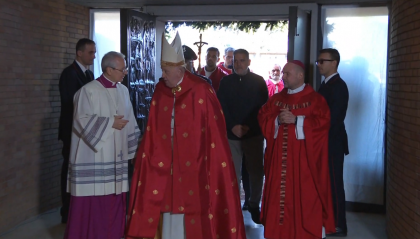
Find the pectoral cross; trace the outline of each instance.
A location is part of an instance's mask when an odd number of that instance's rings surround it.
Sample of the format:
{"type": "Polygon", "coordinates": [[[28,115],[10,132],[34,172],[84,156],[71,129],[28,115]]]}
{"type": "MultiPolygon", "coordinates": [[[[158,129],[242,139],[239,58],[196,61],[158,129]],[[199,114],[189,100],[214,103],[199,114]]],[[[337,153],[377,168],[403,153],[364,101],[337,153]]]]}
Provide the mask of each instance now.
{"type": "Polygon", "coordinates": [[[200,32],[200,40],[199,42],[195,42],[194,45],[197,45],[198,49],[198,59],[199,61],[197,70],[198,72],[201,71],[201,50],[202,46],[209,44],[207,42],[203,42],[202,39],[202,35],[200,32]]]}

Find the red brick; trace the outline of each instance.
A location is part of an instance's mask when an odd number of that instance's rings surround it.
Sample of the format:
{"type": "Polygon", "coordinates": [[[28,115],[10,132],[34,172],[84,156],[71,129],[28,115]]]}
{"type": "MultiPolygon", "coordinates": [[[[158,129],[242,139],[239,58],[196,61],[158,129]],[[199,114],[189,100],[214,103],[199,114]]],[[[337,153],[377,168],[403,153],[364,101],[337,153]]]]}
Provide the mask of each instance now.
{"type": "Polygon", "coordinates": [[[391,37],[390,43],[389,76],[387,91],[388,101],[387,144],[387,231],[389,239],[405,239],[420,238],[420,228],[418,222],[420,218],[420,193],[418,189],[420,182],[420,115],[419,111],[420,95],[419,79],[420,75],[420,18],[417,10],[420,9],[420,2],[415,0],[393,0],[392,4],[390,33],[391,37]]]}
{"type": "Polygon", "coordinates": [[[2,165],[0,169],[0,235],[23,221],[60,205],[60,189],[59,185],[62,159],[61,154],[62,143],[57,140],[60,99],[58,89],[58,79],[63,68],[73,61],[75,50],[75,44],[80,37],[89,37],[89,12],[88,8],[69,3],[64,0],[51,1],[39,0],[22,0],[8,1],[0,0],[0,54],[7,57],[0,58],[0,70],[1,74],[0,89],[0,158],[2,165]],[[65,20],[73,18],[73,23],[65,20]]]}

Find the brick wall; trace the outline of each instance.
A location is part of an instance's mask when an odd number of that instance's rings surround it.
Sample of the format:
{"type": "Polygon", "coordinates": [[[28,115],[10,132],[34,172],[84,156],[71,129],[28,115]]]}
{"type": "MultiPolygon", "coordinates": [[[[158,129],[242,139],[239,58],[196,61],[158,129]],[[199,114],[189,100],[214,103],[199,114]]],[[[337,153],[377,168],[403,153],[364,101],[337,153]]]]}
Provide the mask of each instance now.
{"type": "Polygon", "coordinates": [[[393,0],[391,16],[390,62],[389,69],[388,94],[387,161],[387,232],[390,239],[407,239],[420,238],[420,13],[420,0],[393,0]]]}
{"type": "Polygon", "coordinates": [[[62,160],[61,153],[61,144],[58,140],[58,121],[60,110],[58,83],[59,76],[63,68],[71,63],[75,54],[75,45],[78,39],[89,36],[89,12],[87,8],[68,3],[63,0],[0,0],[0,136],[0,234],[4,232],[25,220],[48,210],[60,206],[60,182],[59,178],[62,160]]]}

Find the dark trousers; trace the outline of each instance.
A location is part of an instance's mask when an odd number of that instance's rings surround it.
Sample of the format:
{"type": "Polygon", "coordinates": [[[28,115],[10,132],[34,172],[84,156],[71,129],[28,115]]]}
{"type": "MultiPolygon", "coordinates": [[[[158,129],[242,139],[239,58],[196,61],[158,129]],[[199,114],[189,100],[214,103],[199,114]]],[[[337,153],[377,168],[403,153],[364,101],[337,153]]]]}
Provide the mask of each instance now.
{"type": "Polygon", "coordinates": [[[63,140],[63,147],[62,151],[63,161],[61,175],[61,193],[62,207],[60,211],[60,213],[62,217],[62,222],[66,222],[67,220],[69,210],[70,202],[70,193],[67,193],[67,178],[68,168],[70,153],[70,140],[63,140]]]}
{"type": "Polygon", "coordinates": [[[329,161],[329,165],[331,184],[333,203],[334,215],[336,227],[340,228],[347,233],[346,215],[345,206],[345,195],[343,177],[344,153],[334,153],[330,153],[329,161]]]}
{"type": "Polygon", "coordinates": [[[237,177],[238,187],[238,193],[240,192],[241,170],[244,161],[249,174],[250,194],[248,203],[250,208],[254,208],[259,207],[261,200],[263,183],[264,179],[263,155],[264,151],[264,139],[262,135],[261,135],[241,140],[228,140],[229,144],[232,154],[233,161],[235,168],[235,172],[237,177]],[[243,160],[244,156],[246,160],[243,160]]]}
{"type": "Polygon", "coordinates": [[[245,157],[243,157],[242,164],[241,174],[242,180],[242,184],[245,195],[245,200],[244,204],[247,204],[250,196],[250,184],[248,170],[247,172],[245,161],[245,157]]]}

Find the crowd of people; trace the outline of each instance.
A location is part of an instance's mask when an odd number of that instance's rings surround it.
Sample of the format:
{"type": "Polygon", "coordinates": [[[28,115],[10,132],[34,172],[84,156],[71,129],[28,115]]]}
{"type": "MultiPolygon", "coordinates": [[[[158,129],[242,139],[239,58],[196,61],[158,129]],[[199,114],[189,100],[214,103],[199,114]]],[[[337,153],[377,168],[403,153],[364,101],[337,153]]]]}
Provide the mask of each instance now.
{"type": "Polygon", "coordinates": [[[317,62],[320,74],[325,77],[317,93],[309,84],[305,84],[305,65],[299,60],[288,61],[283,67],[274,62],[267,80],[250,71],[251,60],[247,50],[229,47],[222,51],[224,61],[220,63],[221,53],[216,47],[209,47],[205,54],[206,65],[196,71],[193,63],[198,57],[191,48],[182,44],[178,33],[171,44],[162,34],[161,62],[162,76],[156,86],[151,102],[146,131],[140,132],[135,119],[127,87],[120,84],[128,72],[124,54],[112,51],[104,55],[101,61],[102,75],[95,77],[89,68],[95,58],[96,43],[89,39],[80,39],[76,46],[76,56],[74,62],[62,71],[59,83],[61,106],[59,138],[63,143],[63,162],[61,179],[62,206],[61,211],[62,223],[67,223],[64,239],[133,239],[137,238],[168,239],[246,239],[243,210],[248,210],[254,223],[263,225],[265,239],[310,239],[347,235],[343,173],[344,156],[349,153],[344,121],[346,114],[349,94],[346,84],[336,72],[341,58],[338,51],[330,48],[321,50],[317,62]],[[240,196],[241,184],[245,192],[245,203],[241,205],[240,196]],[[130,179],[128,172],[129,163],[133,165],[135,171],[130,179]]]}

